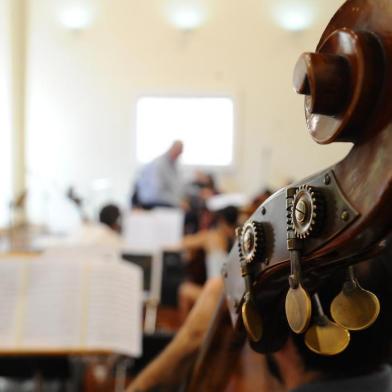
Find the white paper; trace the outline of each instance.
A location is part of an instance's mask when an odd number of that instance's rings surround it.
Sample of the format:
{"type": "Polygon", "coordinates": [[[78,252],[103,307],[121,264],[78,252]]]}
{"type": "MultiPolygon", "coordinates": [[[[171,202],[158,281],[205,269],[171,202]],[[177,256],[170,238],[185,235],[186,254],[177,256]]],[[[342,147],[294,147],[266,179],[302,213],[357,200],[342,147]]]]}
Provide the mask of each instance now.
{"type": "Polygon", "coordinates": [[[183,232],[184,219],[184,215],[182,211],[177,209],[154,209],[155,223],[155,234],[158,242],[158,246],[162,249],[167,248],[178,247],[182,240],[183,232]]]}
{"type": "Polygon", "coordinates": [[[48,260],[37,260],[30,262],[29,268],[28,285],[26,292],[26,307],[23,328],[23,338],[20,345],[27,347],[32,347],[76,348],[80,346],[80,322],[83,310],[82,293],[84,267],[83,263],[76,263],[61,261],[55,263],[48,260]]]}
{"type": "Polygon", "coordinates": [[[18,328],[19,321],[23,307],[22,301],[22,295],[23,278],[25,274],[26,263],[18,260],[0,260],[0,296],[1,300],[0,305],[0,348],[10,348],[15,347],[20,330],[18,328]]]}
{"type": "Polygon", "coordinates": [[[119,251],[118,249],[113,249],[113,247],[102,245],[96,245],[92,246],[91,245],[87,246],[59,246],[47,249],[40,258],[43,259],[54,262],[60,261],[65,262],[83,262],[106,261],[118,261],[119,251]]]}
{"type": "Polygon", "coordinates": [[[135,356],[141,355],[142,327],[142,271],[140,267],[118,260],[112,263],[102,260],[86,261],[84,257],[76,257],[68,261],[64,254],[54,260],[50,258],[27,258],[23,260],[0,261],[0,353],[2,348],[13,348],[22,351],[69,350],[107,351],[135,356]]]}
{"type": "Polygon", "coordinates": [[[142,272],[139,267],[125,262],[118,262],[115,268],[107,263],[96,263],[90,271],[89,278],[89,307],[87,327],[87,339],[86,343],[88,347],[99,347],[108,349],[135,357],[141,356],[142,318],[142,272]]]}
{"type": "Polygon", "coordinates": [[[162,209],[147,211],[131,211],[124,219],[124,251],[146,251],[152,253],[159,251],[166,248],[178,247],[181,242],[182,236],[184,215],[182,211],[177,209],[162,209]]]}

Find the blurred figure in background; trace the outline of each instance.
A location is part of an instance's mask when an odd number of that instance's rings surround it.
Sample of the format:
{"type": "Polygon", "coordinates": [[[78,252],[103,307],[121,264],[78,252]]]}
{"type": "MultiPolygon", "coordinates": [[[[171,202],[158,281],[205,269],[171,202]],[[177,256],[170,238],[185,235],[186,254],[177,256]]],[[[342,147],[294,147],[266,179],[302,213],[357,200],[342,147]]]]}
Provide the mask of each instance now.
{"type": "Polygon", "coordinates": [[[158,207],[180,207],[183,195],[183,188],[181,179],[178,172],[177,163],[178,159],[183,151],[183,143],[180,141],[175,141],[167,151],[162,155],[156,158],[144,166],[136,182],[134,191],[132,197],[132,206],[147,209],[158,207]]]}
{"type": "MultiPolygon", "coordinates": [[[[185,236],[183,240],[182,245],[185,251],[193,251],[199,249],[204,250],[206,255],[206,265],[207,279],[209,279],[220,276],[222,266],[234,242],[235,236],[235,229],[237,225],[238,217],[238,208],[233,206],[229,206],[215,212],[216,223],[214,228],[203,230],[195,234],[185,236]]],[[[202,286],[192,282],[185,282],[180,286],[179,293],[179,304],[181,315],[185,318],[201,293],[202,286]]]]}
{"type": "Polygon", "coordinates": [[[195,172],[195,177],[193,181],[191,182],[191,186],[197,189],[200,196],[204,199],[217,194],[221,192],[217,189],[216,182],[214,176],[210,173],[206,173],[202,171],[199,170],[195,172]]]}
{"type": "Polygon", "coordinates": [[[121,235],[122,229],[121,216],[121,212],[118,206],[113,204],[108,204],[101,209],[99,215],[99,222],[105,225],[115,232],[116,232],[121,235]]]}
{"type": "Polygon", "coordinates": [[[118,206],[111,204],[107,204],[99,211],[99,222],[83,222],[80,227],[67,237],[66,242],[67,244],[78,245],[101,245],[119,248],[122,246],[122,239],[120,235],[121,231],[121,212],[118,206]]]}
{"type": "Polygon", "coordinates": [[[184,234],[192,234],[204,229],[210,228],[213,220],[213,214],[207,209],[206,204],[208,199],[220,193],[216,185],[216,182],[212,174],[201,171],[196,171],[194,180],[187,186],[186,209],[184,232],[184,234]]]}

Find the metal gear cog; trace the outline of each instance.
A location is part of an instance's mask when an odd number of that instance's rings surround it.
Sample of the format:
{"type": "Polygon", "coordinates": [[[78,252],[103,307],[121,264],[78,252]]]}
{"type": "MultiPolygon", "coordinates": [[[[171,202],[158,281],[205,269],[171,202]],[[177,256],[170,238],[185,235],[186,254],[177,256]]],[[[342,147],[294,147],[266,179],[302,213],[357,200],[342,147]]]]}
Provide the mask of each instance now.
{"type": "Polygon", "coordinates": [[[307,185],[300,185],[294,195],[291,211],[290,223],[297,237],[303,239],[308,237],[317,235],[323,222],[324,214],[324,202],[322,194],[314,187],[307,185]]]}
{"type": "Polygon", "coordinates": [[[240,258],[247,263],[251,263],[261,257],[263,248],[264,238],[263,228],[261,223],[250,220],[245,223],[241,229],[238,242],[240,258]]]}

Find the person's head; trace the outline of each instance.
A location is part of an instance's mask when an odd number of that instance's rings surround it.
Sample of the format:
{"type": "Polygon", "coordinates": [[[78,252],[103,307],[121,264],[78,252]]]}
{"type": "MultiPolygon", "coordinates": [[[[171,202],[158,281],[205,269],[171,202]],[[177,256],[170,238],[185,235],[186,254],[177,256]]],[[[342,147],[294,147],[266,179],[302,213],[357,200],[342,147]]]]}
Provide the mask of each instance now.
{"type": "Polygon", "coordinates": [[[99,214],[99,221],[113,230],[117,232],[121,232],[121,212],[119,208],[115,205],[113,204],[108,204],[102,208],[99,214]]]}
{"type": "Polygon", "coordinates": [[[209,188],[215,191],[216,189],[216,183],[213,174],[204,172],[204,171],[199,170],[195,172],[195,178],[193,182],[193,184],[194,184],[200,188],[209,188]]]}
{"type": "Polygon", "coordinates": [[[207,179],[206,186],[211,189],[215,191],[216,193],[217,189],[217,186],[215,178],[214,178],[213,174],[209,173],[206,175],[207,179]]]}
{"type": "MultiPolygon", "coordinates": [[[[383,252],[372,260],[360,263],[355,267],[356,275],[362,287],[376,294],[380,302],[381,310],[377,320],[371,327],[362,331],[352,331],[349,345],[341,354],[329,357],[318,355],[310,351],[305,345],[303,335],[298,335],[289,330],[289,336],[284,346],[272,356],[282,374],[289,369],[296,371],[290,375],[292,383],[297,375],[304,380],[309,376],[317,378],[332,379],[362,375],[373,372],[381,366],[391,360],[392,336],[392,266],[391,262],[392,256],[392,249],[390,241],[383,252]]],[[[340,291],[345,278],[345,271],[339,271],[327,279],[323,280],[317,291],[324,307],[324,311],[328,314],[329,305],[333,299],[340,291]]]]}
{"type": "Polygon", "coordinates": [[[174,141],[168,151],[168,154],[170,158],[173,162],[177,160],[182,153],[183,151],[183,144],[181,141],[177,140],[178,141],[174,141]]]}
{"type": "Polygon", "coordinates": [[[234,206],[228,206],[224,208],[219,210],[215,212],[216,220],[218,225],[227,229],[229,235],[230,234],[231,235],[236,227],[238,222],[238,208],[234,206]]]}

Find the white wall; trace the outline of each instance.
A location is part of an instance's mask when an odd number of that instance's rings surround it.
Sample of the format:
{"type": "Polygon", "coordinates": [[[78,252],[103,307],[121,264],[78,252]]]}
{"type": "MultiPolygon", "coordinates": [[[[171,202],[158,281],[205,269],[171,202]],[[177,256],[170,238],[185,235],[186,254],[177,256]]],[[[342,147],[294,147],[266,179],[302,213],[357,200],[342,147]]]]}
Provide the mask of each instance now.
{"type": "Polygon", "coordinates": [[[299,54],[314,48],[326,23],[342,1],[319,0],[320,16],[313,30],[301,33],[290,33],[277,28],[266,13],[267,0],[207,0],[211,12],[205,25],[197,31],[185,35],[169,25],[162,14],[163,0],[95,0],[99,7],[96,20],[90,29],[76,33],[65,30],[56,20],[56,8],[61,0],[30,0],[27,102],[27,163],[30,182],[49,179],[54,187],[61,189],[71,183],[81,187],[98,178],[109,177],[112,181],[112,189],[107,191],[118,199],[124,201],[136,168],[134,145],[135,103],[140,94],[232,94],[238,106],[236,151],[237,155],[236,169],[222,176],[223,184],[228,188],[253,193],[263,184],[279,186],[288,178],[300,178],[337,161],[348,149],[347,145],[317,146],[307,134],[303,112],[303,99],[293,92],[291,86],[292,71],[299,54]],[[270,152],[272,160],[262,159],[263,152],[270,152]]]}
{"type": "Polygon", "coordinates": [[[0,2],[0,180],[0,227],[6,226],[9,222],[9,204],[12,197],[12,149],[11,116],[11,68],[10,57],[11,53],[10,22],[10,10],[8,1],[2,0],[0,2]]]}

